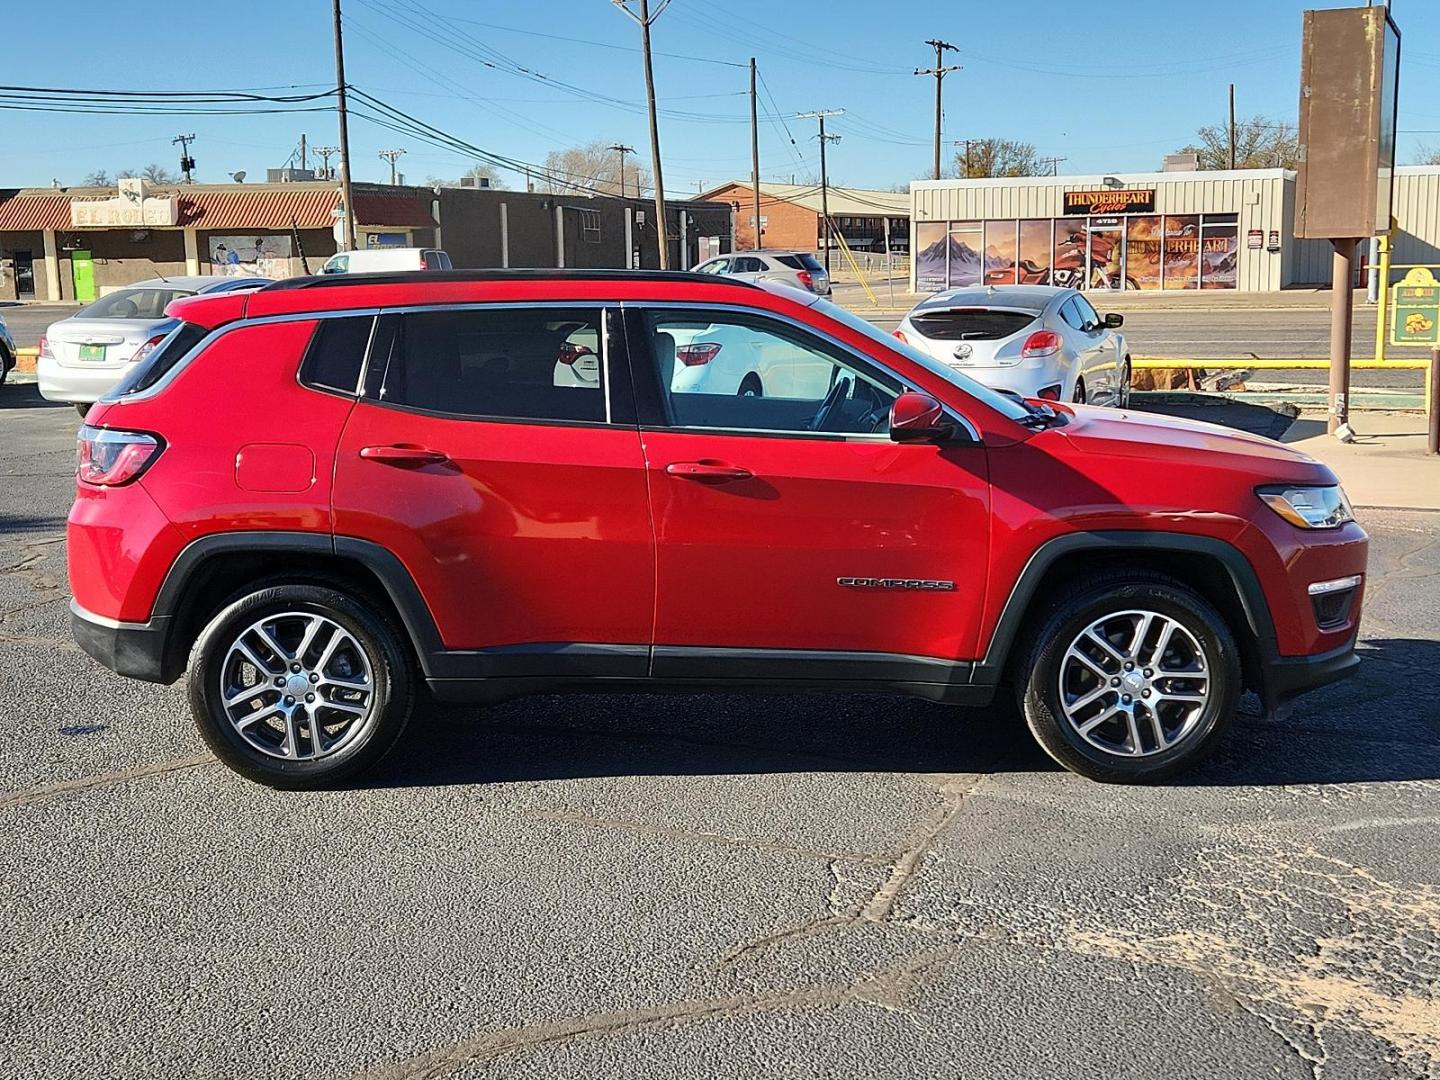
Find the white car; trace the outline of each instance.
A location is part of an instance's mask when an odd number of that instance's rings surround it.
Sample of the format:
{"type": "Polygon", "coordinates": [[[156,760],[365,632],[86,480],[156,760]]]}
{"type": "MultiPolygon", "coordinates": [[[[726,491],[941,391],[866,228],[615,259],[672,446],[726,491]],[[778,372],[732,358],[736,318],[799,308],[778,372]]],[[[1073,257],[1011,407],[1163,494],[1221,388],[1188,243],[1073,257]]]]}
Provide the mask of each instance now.
{"type": "Polygon", "coordinates": [[[831,296],[831,283],[823,265],[811,252],[782,250],[754,250],[734,253],[710,259],[694,267],[696,273],[717,274],[753,282],[769,281],[788,285],[821,296],[831,296]]]}
{"type": "Polygon", "coordinates": [[[1129,399],[1131,359],[1125,338],[1116,331],[1124,323],[1121,314],[1099,315],[1083,294],[1071,288],[1031,285],[971,286],[940,292],[924,300],[908,313],[894,333],[902,340],[994,389],[1014,392],[1028,398],[1125,406],[1129,399]]]}
{"type": "Polygon", "coordinates": [[[165,314],[165,307],[173,300],[194,295],[257,289],[271,283],[270,279],[257,277],[177,276],[148,279],[110,293],[78,310],[74,315],[50,325],[39,343],[37,377],[39,392],[48,400],[73,403],[82,416],[180,324],[165,314]]]}
{"type": "Polygon", "coordinates": [[[321,268],[320,274],[438,270],[454,269],[447,253],[438,249],[407,247],[381,247],[342,252],[330,257],[321,268]]]}

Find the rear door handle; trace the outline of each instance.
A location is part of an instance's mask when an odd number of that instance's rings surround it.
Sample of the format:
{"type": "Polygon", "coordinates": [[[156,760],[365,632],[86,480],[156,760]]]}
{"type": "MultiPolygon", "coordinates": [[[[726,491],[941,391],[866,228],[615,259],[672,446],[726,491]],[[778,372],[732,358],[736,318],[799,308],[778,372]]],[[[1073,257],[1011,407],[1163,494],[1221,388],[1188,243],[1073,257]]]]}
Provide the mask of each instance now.
{"type": "Polygon", "coordinates": [[[415,466],[444,463],[450,460],[447,454],[440,451],[420,446],[406,445],[380,445],[362,447],[358,453],[361,458],[378,462],[403,466],[415,466]]]}
{"type": "Polygon", "coordinates": [[[666,466],[665,471],[668,475],[694,480],[704,483],[717,484],[754,478],[753,473],[744,468],[717,461],[702,460],[698,461],[675,462],[666,466]]]}

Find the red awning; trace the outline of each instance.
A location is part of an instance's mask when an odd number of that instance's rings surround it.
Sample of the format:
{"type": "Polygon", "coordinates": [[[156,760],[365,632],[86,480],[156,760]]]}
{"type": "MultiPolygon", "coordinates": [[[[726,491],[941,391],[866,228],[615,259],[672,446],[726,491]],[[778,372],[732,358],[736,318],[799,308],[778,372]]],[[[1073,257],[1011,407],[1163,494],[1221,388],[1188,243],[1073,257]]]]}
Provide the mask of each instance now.
{"type": "Polygon", "coordinates": [[[0,231],[33,231],[66,229],[70,227],[70,200],[69,196],[27,195],[14,194],[8,197],[0,195],[0,231]]]}

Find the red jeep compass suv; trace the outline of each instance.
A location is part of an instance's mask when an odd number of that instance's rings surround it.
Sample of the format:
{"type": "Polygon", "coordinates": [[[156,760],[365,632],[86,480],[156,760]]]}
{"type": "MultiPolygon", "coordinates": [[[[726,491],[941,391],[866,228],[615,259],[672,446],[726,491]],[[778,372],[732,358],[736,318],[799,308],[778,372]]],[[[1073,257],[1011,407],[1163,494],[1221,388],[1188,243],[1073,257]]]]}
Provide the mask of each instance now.
{"type": "Polygon", "coordinates": [[[295,279],[247,294],[181,299],[168,308],[183,324],[91,414],[80,434],[77,494],[68,525],[74,635],[87,652],[121,675],[171,683],[188,669],[191,706],[202,735],[223,762],[255,781],[292,788],[337,784],[373,765],[396,743],[423,689],[443,701],[491,700],[541,690],[668,686],[895,691],[958,704],[986,704],[1008,687],[1044,750],[1070,769],[1100,780],[1155,780],[1195,761],[1215,745],[1247,686],[1268,705],[1352,671],[1368,543],[1328,468],[1275,442],[1210,426],[1102,409],[1032,402],[993,392],[817,297],[709,276],[619,271],[506,271],[295,279]],[[757,374],[738,392],[706,392],[694,369],[721,361],[757,374]]]}

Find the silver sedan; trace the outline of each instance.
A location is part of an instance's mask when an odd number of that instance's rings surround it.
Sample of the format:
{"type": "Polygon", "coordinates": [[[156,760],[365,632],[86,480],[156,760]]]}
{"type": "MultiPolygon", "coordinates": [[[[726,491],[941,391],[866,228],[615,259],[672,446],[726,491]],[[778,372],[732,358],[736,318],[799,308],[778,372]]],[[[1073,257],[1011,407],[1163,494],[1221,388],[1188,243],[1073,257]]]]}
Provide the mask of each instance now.
{"type": "Polygon", "coordinates": [[[1033,285],[965,287],[936,293],[910,311],[894,333],[904,341],[994,389],[1014,392],[1028,398],[1123,406],[1128,403],[1131,359],[1125,338],[1118,331],[1124,318],[1117,314],[1099,315],[1083,294],[1074,289],[1033,285]]]}
{"type": "Polygon", "coordinates": [[[52,324],[41,339],[37,370],[38,389],[45,399],[73,403],[82,415],[164,339],[178,323],[165,314],[165,307],[175,299],[195,295],[256,288],[270,283],[269,279],[250,277],[221,277],[189,276],[147,279],[105,295],[69,317],[52,324]]]}

